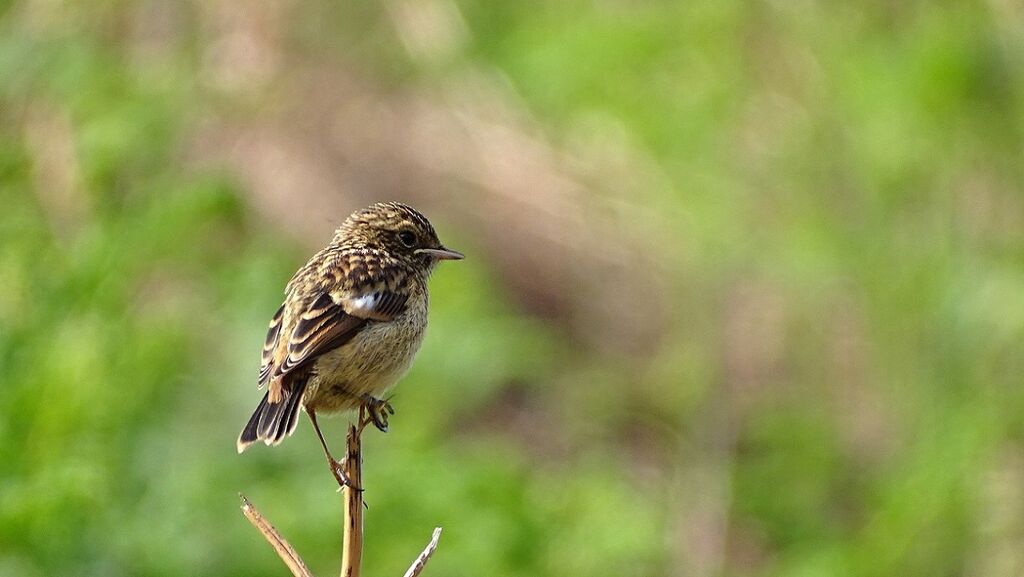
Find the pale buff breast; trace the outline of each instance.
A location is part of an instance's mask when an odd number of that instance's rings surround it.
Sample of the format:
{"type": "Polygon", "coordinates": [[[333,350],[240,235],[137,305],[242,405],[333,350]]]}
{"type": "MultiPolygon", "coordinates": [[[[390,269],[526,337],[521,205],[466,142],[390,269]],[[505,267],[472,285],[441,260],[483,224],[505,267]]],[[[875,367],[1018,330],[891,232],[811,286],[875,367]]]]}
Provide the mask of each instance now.
{"type": "Polygon", "coordinates": [[[427,311],[426,298],[414,299],[407,310],[392,321],[384,322],[371,321],[350,341],[341,347],[320,356],[314,364],[314,374],[311,378],[304,399],[304,404],[319,412],[329,412],[355,409],[360,405],[360,395],[369,395],[379,398],[407,372],[421,344],[426,327],[427,311]]]}

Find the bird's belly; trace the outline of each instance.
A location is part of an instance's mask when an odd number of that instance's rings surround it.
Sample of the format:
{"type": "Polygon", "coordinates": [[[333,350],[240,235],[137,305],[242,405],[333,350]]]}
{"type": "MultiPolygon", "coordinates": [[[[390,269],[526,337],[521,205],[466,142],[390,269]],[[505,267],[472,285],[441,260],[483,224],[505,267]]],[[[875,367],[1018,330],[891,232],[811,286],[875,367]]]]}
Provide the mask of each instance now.
{"type": "Polygon", "coordinates": [[[397,319],[390,322],[374,322],[369,324],[354,338],[344,345],[320,356],[315,363],[313,373],[305,397],[304,405],[321,412],[341,411],[358,408],[364,395],[379,397],[407,372],[421,343],[424,330],[423,323],[402,322],[406,319],[397,319]]]}

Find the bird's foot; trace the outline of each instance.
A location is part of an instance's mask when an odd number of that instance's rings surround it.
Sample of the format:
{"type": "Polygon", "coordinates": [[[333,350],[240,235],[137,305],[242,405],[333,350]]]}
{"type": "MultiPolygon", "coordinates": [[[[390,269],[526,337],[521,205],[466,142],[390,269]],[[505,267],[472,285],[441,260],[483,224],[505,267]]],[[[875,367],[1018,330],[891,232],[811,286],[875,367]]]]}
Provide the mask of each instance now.
{"type": "Polygon", "coordinates": [[[360,430],[368,424],[372,422],[376,428],[383,432],[388,432],[388,420],[390,416],[395,414],[395,408],[386,400],[378,399],[369,395],[362,395],[363,406],[366,411],[366,417],[360,424],[360,430]]]}
{"type": "Polygon", "coordinates": [[[346,469],[345,459],[339,461],[329,458],[328,461],[332,473],[339,485],[338,491],[342,490],[346,487],[350,487],[357,492],[361,492],[364,490],[360,487],[356,487],[348,476],[345,471],[346,469]]]}

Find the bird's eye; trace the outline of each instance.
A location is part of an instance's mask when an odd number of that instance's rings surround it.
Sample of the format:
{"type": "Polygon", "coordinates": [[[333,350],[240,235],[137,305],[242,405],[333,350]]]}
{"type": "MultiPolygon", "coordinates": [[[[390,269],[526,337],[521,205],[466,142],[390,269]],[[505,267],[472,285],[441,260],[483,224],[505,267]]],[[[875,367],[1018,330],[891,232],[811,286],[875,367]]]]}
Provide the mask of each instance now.
{"type": "Polygon", "coordinates": [[[415,245],[417,239],[415,234],[411,231],[407,230],[399,231],[398,237],[402,244],[407,247],[411,247],[415,245]]]}

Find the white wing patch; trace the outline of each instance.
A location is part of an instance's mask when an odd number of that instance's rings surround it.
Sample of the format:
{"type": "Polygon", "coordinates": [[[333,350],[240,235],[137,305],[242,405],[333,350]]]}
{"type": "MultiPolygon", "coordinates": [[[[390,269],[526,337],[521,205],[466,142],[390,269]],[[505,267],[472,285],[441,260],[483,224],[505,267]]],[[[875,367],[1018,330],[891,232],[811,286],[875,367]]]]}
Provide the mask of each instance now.
{"type": "Polygon", "coordinates": [[[347,313],[356,316],[365,318],[372,317],[375,311],[376,305],[379,300],[379,293],[372,293],[347,300],[345,308],[347,313]]]}
{"type": "Polygon", "coordinates": [[[342,305],[346,313],[354,317],[382,321],[388,321],[392,319],[403,311],[408,297],[387,291],[381,291],[364,295],[342,299],[342,305]]]}

